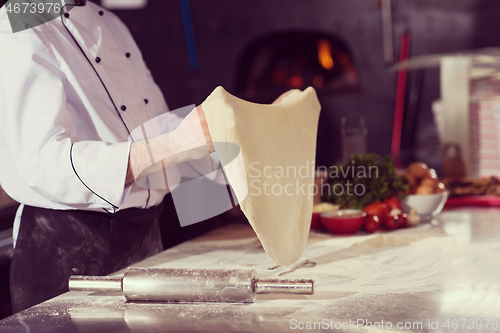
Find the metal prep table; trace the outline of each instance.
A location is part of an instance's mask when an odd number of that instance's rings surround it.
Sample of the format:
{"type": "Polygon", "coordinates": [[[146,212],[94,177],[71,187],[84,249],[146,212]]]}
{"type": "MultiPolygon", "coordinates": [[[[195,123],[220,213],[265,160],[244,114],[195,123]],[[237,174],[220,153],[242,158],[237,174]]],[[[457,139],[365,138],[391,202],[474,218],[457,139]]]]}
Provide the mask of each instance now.
{"type": "Polygon", "coordinates": [[[266,255],[249,225],[233,224],[165,251],[133,266],[144,267],[194,268],[235,268],[256,269],[260,277],[315,278],[315,294],[311,296],[295,295],[258,295],[256,303],[249,304],[193,303],[127,303],[124,297],[114,293],[69,292],[0,321],[0,332],[155,332],[176,331],[251,332],[308,331],[379,332],[383,331],[400,332],[410,331],[463,332],[499,331],[500,319],[500,208],[464,208],[445,211],[430,223],[391,232],[381,231],[372,235],[360,232],[353,236],[332,236],[324,232],[312,232],[306,249],[300,261],[289,267],[279,267],[266,255]]]}

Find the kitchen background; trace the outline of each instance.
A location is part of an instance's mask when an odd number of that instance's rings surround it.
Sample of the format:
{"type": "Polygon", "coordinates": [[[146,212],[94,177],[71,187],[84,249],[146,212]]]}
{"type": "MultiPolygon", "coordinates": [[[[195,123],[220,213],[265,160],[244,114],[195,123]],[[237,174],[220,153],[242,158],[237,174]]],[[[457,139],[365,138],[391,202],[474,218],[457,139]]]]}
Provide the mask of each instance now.
{"type": "MultiPolygon", "coordinates": [[[[156,81],[160,87],[170,108],[174,109],[191,104],[200,104],[219,84],[235,95],[254,102],[269,103],[281,93],[291,88],[316,87],[322,107],[318,136],[317,165],[330,166],[341,157],[340,119],[345,113],[358,112],[366,118],[368,151],[384,155],[390,152],[396,89],[397,73],[388,71],[388,67],[398,60],[402,34],[408,32],[410,38],[409,57],[427,54],[451,53],[480,48],[500,46],[500,2],[493,0],[260,0],[247,1],[213,0],[149,0],[146,8],[134,10],[113,10],[130,29],[156,81]],[[385,21],[391,28],[384,38],[382,9],[390,9],[390,21],[385,21]]],[[[406,106],[402,140],[402,155],[405,165],[419,159],[442,173],[442,164],[439,142],[430,104],[439,98],[439,68],[409,73],[407,91],[413,91],[416,95],[406,106]]],[[[164,215],[169,224],[164,229],[164,241],[169,246],[201,233],[223,223],[228,216],[182,228],[175,224],[173,207],[169,207],[164,215]]],[[[11,252],[10,231],[0,233],[0,305],[0,318],[9,314],[8,270],[11,252]]],[[[15,206],[0,196],[0,230],[11,229],[15,206]]]]}
{"type": "MultiPolygon", "coordinates": [[[[255,102],[270,102],[280,93],[294,87],[303,88],[314,83],[306,77],[318,63],[311,64],[300,58],[300,53],[317,52],[316,40],[322,37],[344,46],[356,72],[351,84],[328,85],[327,80],[320,88],[316,85],[322,107],[319,129],[317,165],[333,165],[340,156],[340,117],[347,112],[360,112],[366,117],[368,133],[368,151],[386,155],[390,151],[397,73],[388,73],[388,65],[384,59],[384,47],[382,11],[382,1],[370,0],[301,0],[207,1],[150,0],[146,9],[116,12],[129,27],[143,53],[144,58],[172,109],[195,103],[200,104],[218,84],[233,94],[255,102]],[[291,80],[272,85],[264,78],[251,79],[247,76],[265,76],[266,69],[261,69],[266,56],[289,75],[303,76],[304,85],[291,80]],[[198,65],[191,69],[184,25],[186,21],[191,21],[195,47],[195,55],[198,65]],[[263,90],[271,88],[275,95],[244,94],[249,87],[242,88],[242,80],[263,90]],[[191,20],[183,20],[182,4],[190,7],[191,20]],[[261,47],[253,62],[247,59],[256,47],[261,47]],[[265,46],[258,43],[271,39],[265,46]],[[309,33],[309,39],[302,34],[309,33]]],[[[426,54],[447,53],[500,45],[500,4],[492,0],[432,0],[398,1],[392,0],[393,59],[399,59],[400,38],[405,30],[410,34],[410,57],[426,54]]],[[[431,102],[439,98],[439,68],[423,72],[418,108],[413,124],[405,124],[405,129],[414,135],[402,143],[409,156],[407,161],[420,160],[441,172],[441,160],[437,134],[431,111],[431,102]]]]}

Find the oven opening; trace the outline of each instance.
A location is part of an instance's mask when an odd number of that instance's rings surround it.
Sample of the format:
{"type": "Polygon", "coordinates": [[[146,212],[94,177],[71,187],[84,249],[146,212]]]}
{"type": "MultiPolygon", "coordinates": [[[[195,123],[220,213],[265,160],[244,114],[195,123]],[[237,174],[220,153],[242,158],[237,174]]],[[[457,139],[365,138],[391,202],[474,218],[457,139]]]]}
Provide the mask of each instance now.
{"type": "Polygon", "coordinates": [[[293,31],[276,33],[259,38],[250,43],[243,51],[238,63],[236,73],[236,94],[244,99],[259,103],[270,103],[283,92],[293,88],[304,89],[310,86],[314,87],[320,95],[326,93],[344,93],[358,90],[358,70],[354,63],[348,47],[339,39],[326,33],[316,32],[293,31]]]}

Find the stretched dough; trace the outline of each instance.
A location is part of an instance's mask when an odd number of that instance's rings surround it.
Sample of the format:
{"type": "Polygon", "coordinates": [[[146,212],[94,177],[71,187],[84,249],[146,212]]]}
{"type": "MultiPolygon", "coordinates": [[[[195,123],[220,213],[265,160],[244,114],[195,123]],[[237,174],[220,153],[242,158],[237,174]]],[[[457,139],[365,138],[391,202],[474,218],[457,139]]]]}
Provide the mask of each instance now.
{"type": "Polygon", "coordinates": [[[280,265],[284,266],[292,264],[300,258],[307,242],[311,221],[314,191],[314,169],[318,121],[321,108],[314,89],[310,87],[303,91],[295,90],[278,104],[264,105],[248,102],[231,95],[221,87],[217,87],[202,105],[211,136],[229,182],[235,193],[241,208],[257,235],[268,255],[280,265]],[[223,142],[235,143],[240,147],[242,161],[239,168],[224,168],[225,153],[223,142]]]}

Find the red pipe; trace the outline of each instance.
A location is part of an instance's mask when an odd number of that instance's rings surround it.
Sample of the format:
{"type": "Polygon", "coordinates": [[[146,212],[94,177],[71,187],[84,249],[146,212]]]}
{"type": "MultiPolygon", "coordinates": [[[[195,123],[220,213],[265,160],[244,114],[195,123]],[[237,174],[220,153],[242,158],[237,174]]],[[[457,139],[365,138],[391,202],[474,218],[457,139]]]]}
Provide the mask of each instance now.
{"type": "MultiPolygon", "coordinates": [[[[403,121],[405,101],[407,76],[407,70],[401,68],[398,72],[396,94],[392,136],[391,147],[391,153],[396,167],[403,167],[400,155],[401,138],[402,134],[403,121]]],[[[410,36],[408,32],[404,32],[401,37],[400,54],[399,62],[407,60],[409,56],[410,36]]]]}

